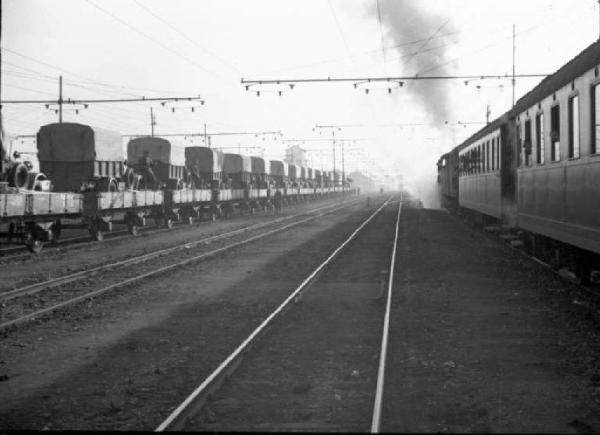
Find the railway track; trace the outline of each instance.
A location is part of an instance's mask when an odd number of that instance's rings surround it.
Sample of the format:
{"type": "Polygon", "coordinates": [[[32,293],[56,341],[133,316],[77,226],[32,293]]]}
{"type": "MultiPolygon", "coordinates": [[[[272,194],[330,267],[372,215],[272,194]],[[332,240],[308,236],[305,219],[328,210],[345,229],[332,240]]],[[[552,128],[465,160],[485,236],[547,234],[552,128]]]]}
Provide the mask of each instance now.
{"type": "MultiPolygon", "coordinates": [[[[379,432],[381,425],[381,415],[389,325],[390,309],[399,222],[402,206],[400,202],[394,218],[394,237],[380,229],[390,227],[389,219],[386,227],[380,219],[377,227],[370,223],[384,210],[391,205],[389,199],[368,217],[269,314],[264,319],[231,354],[224,359],[168,416],[155,431],[178,430],[352,430],[369,430],[379,432]],[[321,410],[328,408],[327,395],[331,378],[340,375],[340,365],[347,363],[346,347],[352,347],[354,353],[359,352],[365,366],[360,370],[371,371],[376,382],[371,382],[358,370],[352,370],[349,377],[365,394],[349,395],[345,402],[351,402],[361,410],[356,426],[343,427],[332,423],[326,418],[310,422],[275,422],[285,412],[286,394],[281,390],[291,390],[281,385],[291,378],[297,383],[291,389],[294,409],[302,407],[299,396],[314,390],[314,396],[306,400],[314,409],[300,416],[300,420],[313,419],[315,401],[321,410]],[[355,273],[357,252],[350,252],[348,245],[353,242],[354,249],[374,249],[372,258],[359,261],[369,270],[357,272],[380,278],[382,263],[389,267],[387,273],[387,297],[382,288],[364,276],[356,281],[364,281],[360,292],[336,281],[340,271],[355,273]],[[366,303],[388,299],[382,323],[380,304],[371,304],[370,308],[346,312],[346,318],[337,308],[341,300],[329,299],[335,295],[342,296],[342,306],[354,303],[360,306],[366,303]],[[375,347],[378,364],[373,364],[372,355],[355,342],[358,337],[366,338],[366,328],[371,345],[375,347]],[[314,342],[326,341],[330,347],[316,349],[314,342]],[[289,352],[299,355],[305,354],[301,362],[289,357],[289,352]],[[365,288],[382,293],[376,298],[371,298],[365,288]],[[285,326],[281,316],[288,311],[285,324],[293,324],[283,333],[285,326]],[[249,421],[260,417],[267,422],[254,425],[249,421]],[[262,356],[259,348],[268,349],[270,355],[262,356]],[[220,415],[232,420],[219,424],[220,415]],[[315,312],[325,311],[322,317],[315,318],[315,312]],[[211,410],[220,407],[224,408],[217,415],[211,410]],[[388,248],[392,240],[391,256],[382,243],[388,248]],[[315,295],[313,301],[305,301],[309,295],[315,295]],[[305,385],[297,380],[312,379],[305,385]],[[334,336],[328,342],[325,338],[328,333],[334,336]],[[367,227],[369,234],[359,238],[367,227]],[[375,344],[379,336],[383,337],[379,345],[375,344]],[[302,299],[297,308],[290,308],[302,299]],[[304,295],[309,287],[312,291],[304,295]],[[348,263],[353,265],[349,272],[348,263]]],[[[332,395],[334,404],[341,399],[341,393],[332,395]]],[[[356,409],[346,409],[352,415],[357,416],[356,409]]]]}
{"type": "MultiPolygon", "coordinates": [[[[42,253],[52,252],[54,249],[67,247],[71,248],[82,247],[93,244],[98,243],[98,241],[93,240],[89,234],[84,235],[62,238],[55,242],[49,242],[45,244],[42,253]]],[[[39,254],[33,254],[22,244],[17,246],[6,247],[0,249],[0,263],[8,262],[19,259],[35,259],[39,254]]],[[[139,233],[150,233],[157,234],[182,228],[188,228],[191,226],[199,226],[207,223],[209,221],[199,221],[191,223],[186,221],[176,222],[172,222],[173,227],[166,228],[153,225],[149,225],[138,229],[139,233]]],[[[102,243],[106,243],[124,240],[138,235],[132,235],[127,229],[123,228],[112,231],[105,234],[102,243]]]]}
{"type": "Polygon", "coordinates": [[[360,200],[355,199],[341,203],[331,204],[297,214],[283,217],[247,226],[223,233],[170,247],[112,263],[95,267],[41,282],[10,290],[0,293],[0,299],[3,303],[0,312],[0,330],[4,330],[32,320],[115,289],[134,284],[140,281],[191,263],[203,260],[237,247],[285,230],[336,211],[352,206],[360,200]],[[136,266],[135,272],[131,270],[132,266],[136,266]]]}

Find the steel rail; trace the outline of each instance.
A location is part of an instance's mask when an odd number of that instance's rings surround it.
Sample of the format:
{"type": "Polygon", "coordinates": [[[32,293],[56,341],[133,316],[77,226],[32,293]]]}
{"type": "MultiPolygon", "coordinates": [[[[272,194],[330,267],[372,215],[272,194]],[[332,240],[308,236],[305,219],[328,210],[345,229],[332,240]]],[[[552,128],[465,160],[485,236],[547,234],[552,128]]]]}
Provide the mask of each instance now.
{"type": "MultiPolygon", "coordinates": [[[[0,262],[5,262],[26,257],[35,258],[27,249],[24,245],[13,246],[15,247],[0,248],[0,262]],[[12,256],[10,252],[18,252],[12,256]]],[[[66,246],[77,247],[98,242],[91,239],[88,235],[60,239],[54,244],[46,244],[43,246],[47,249],[66,246]]],[[[105,233],[105,238],[101,243],[107,243],[122,240],[129,237],[137,237],[132,235],[125,229],[120,229],[105,233]]],[[[172,228],[165,228],[154,225],[150,225],[139,228],[140,232],[162,233],[163,232],[172,231],[172,228]]],[[[188,228],[191,226],[183,222],[173,222],[174,229],[183,228],[188,228]]],[[[197,221],[193,225],[201,225],[207,221],[197,221]]]]}
{"type": "Polygon", "coordinates": [[[199,244],[206,243],[235,235],[236,234],[256,229],[273,224],[336,206],[336,204],[324,206],[309,211],[254,224],[223,233],[203,238],[195,241],[187,242],[172,247],[159,250],[123,260],[103,265],[44,281],[11,290],[0,292],[0,301],[7,301],[18,297],[32,294],[82,279],[88,276],[101,271],[139,263],[150,260],[169,253],[191,248],[198,246],[199,244]]]}
{"type": "Polygon", "coordinates": [[[358,227],[351,233],[349,237],[332,252],[317,268],[313,270],[291,294],[224,360],[181,404],[174,409],[171,413],[154,431],[161,432],[167,430],[176,430],[180,429],[187,419],[201,407],[210,391],[211,387],[220,381],[240,355],[249,348],[251,344],[284,309],[290,302],[296,298],[301,291],[307,287],[325,266],[329,264],[338,254],[383,208],[387,206],[391,198],[389,198],[358,227]]]}
{"type": "MultiPolygon", "coordinates": [[[[4,248],[0,249],[0,261],[5,261],[28,256],[34,258],[36,257],[29,252],[25,252],[27,248],[23,245],[20,245],[12,247],[4,248]],[[10,255],[12,251],[16,251],[17,255],[10,255]]],[[[75,245],[78,243],[84,244],[92,241],[90,235],[85,235],[81,236],[77,236],[66,238],[61,238],[55,241],[56,243],[47,244],[45,241],[44,248],[50,247],[50,248],[67,246],[70,245],[75,245]]],[[[105,235],[106,241],[120,240],[130,235],[126,229],[111,231],[105,235]]],[[[147,226],[139,229],[141,231],[145,231],[157,228],[156,226],[147,226]]]]}
{"type": "Polygon", "coordinates": [[[396,224],[394,242],[390,264],[390,271],[388,281],[388,292],[382,336],[381,352],[380,355],[376,390],[371,428],[371,433],[380,433],[384,386],[385,378],[385,372],[389,332],[389,323],[391,308],[391,301],[396,257],[399,228],[399,224],[402,206],[402,201],[399,202],[396,224]]]}
{"type": "Polygon", "coordinates": [[[36,318],[68,306],[96,296],[114,289],[135,283],[149,277],[163,273],[176,268],[214,256],[220,253],[236,247],[244,245],[254,241],[285,230],[325,215],[354,205],[358,200],[355,200],[333,209],[309,217],[251,237],[199,255],[147,272],[107,286],[34,312],[0,324],[0,331],[35,319],[36,318]]]}

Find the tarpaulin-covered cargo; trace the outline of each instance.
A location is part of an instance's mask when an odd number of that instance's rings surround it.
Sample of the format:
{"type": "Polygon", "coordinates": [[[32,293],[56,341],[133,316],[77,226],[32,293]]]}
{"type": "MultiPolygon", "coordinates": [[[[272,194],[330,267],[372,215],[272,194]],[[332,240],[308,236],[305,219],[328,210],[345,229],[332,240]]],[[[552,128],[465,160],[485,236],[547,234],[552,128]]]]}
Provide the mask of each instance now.
{"type": "Polygon", "coordinates": [[[223,172],[228,184],[231,184],[232,189],[246,188],[250,181],[251,167],[251,161],[250,157],[231,153],[225,153],[223,163],[223,172]]]}
{"type": "Polygon", "coordinates": [[[223,171],[228,174],[242,172],[251,173],[251,159],[247,156],[237,154],[229,153],[225,153],[224,156],[223,167],[223,171]]]}
{"type": "Polygon", "coordinates": [[[288,166],[284,162],[277,160],[269,160],[270,174],[270,178],[274,181],[277,188],[284,188],[288,180],[288,166]]]}
{"type": "Polygon", "coordinates": [[[127,160],[129,165],[135,168],[143,175],[143,162],[146,152],[153,163],[152,170],[158,182],[162,183],[167,182],[167,188],[177,188],[175,181],[179,181],[186,182],[185,157],[185,149],[172,143],[164,138],[147,136],[133,139],[128,142],[127,147],[127,160]]]}
{"type": "Polygon", "coordinates": [[[209,187],[217,187],[222,180],[224,156],[222,152],[207,147],[195,146],[190,146],[185,148],[186,166],[192,175],[196,188],[209,187]]]}
{"type": "Polygon", "coordinates": [[[263,189],[269,188],[269,177],[270,167],[266,164],[264,159],[260,157],[252,156],[251,157],[252,181],[253,187],[263,189]]]}
{"type": "Polygon", "coordinates": [[[270,175],[272,176],[287,177],[288,175],[288,166],[284,162],[277,160],[270,160],[270,175]]]}
{"type": "Polygon", "coordinates": [[[37,138],[38,155],[40,162],[77,162],[100,161],[125,161],[122,145],[122,139],[120,133],[76,123],[55,123],[40,127],[37,138]]]}
{"type": "Polygon", "coordinates": [[[287,164],[288,168],[288,176],[291,181],[295,181],[296,179],[300,177],[300,167],[296,165],[292,164],[287,164]]]}
{"type": "Polygon", "coordinates": [[[127,145],[127,161],[129,165],[136,165],[143,156],[146,151],[152,160],[175,166],[185,166],[185,148],[175,145],[163,138],[157,137],[149,137],[141,137],[130,140],[127,145]]]}
{"type": "Polygon", "coordinates": [[[224,154],[217,150],[206,147],[196,146],[189,146],[185,148],[185,155],[186,165],[190,167],[196,166],[199,172],[208,173],[220,173],[223,169],[224,154]]]}
{"type": "Polygon", "coordinates": [[[269,174],[269,170],[270,168],[265,165],[265,161],[264,159],[259,157],[252,156],[250,157],[251,161],[251,172],[254,174],[259,174],[257,175],[265,174],[269,174]]]}
{"type": "Polygon", "coordinates": [[[40,172],[44,173],[52,182],[55,191],[79,191],[83,183],[98,177],[111,178],[121,177],[123,173],[125,156],[122,145],[122,139],[119,133],[75,123],[55,123],[41,127],[37,135],[37,145],[40,164],[40,172]]]}

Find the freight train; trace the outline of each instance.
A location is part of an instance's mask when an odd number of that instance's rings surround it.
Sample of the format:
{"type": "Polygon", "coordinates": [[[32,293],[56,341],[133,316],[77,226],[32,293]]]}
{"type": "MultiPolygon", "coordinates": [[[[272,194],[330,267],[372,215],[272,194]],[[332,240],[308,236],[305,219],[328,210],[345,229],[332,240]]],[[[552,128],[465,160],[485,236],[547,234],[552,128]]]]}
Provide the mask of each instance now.
{"type": "Polygon", "coordinates": [[[549,261],[556,267],[571,267],[581,283],[589,283],[591,271],[600,268],[600,42],[595,42],[517,101],[514,107],[444,155],[437,161],[439,186],[442,206],[474,216],[483,222],[495,222],[506,228],[515,230],[522,239],[525,247],[531,254],[549,261]]]}
{"type": "Polygon", "coordinates": [[[283,203],[351,193],[345,188],[335,188],[329,178],[321,177],[320,172],[276,160],[266,161],[259,157],[220,152],[210,148],[194,146],[181,148],[161,137],[139,137],[129,141],[125,153],[121,134],[81,124],[64,122],[42,126],[37,135],[38,154],[41,172],[52,186],[52,191],[42,191],[0,180],[0,235],[11,241],[23,242],[33,252],[40,252],[45,242],[58,239],[62,230],[68,227],[86,227],[94,240],[102,240],[106,231],[111,231],[113,223],[125,223],[130,233],[135,235],[148,219],[153,219],[157,225],[171,227],[174,221],[192,222],[197,218],[204,217],[214,219],[219,216],[229,216],[234,210],[249,211],[273,207],[275,197],[280,198],[283,203]]]}

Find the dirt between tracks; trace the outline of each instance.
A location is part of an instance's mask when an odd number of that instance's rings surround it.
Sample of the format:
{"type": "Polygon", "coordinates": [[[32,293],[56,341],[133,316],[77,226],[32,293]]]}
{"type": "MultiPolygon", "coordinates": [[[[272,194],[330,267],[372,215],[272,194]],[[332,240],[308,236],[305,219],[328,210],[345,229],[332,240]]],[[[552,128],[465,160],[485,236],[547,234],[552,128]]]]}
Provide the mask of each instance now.
{"type": "Polygon", "coordinates": [[[0,343],[1,365],[0,396],[7,399],[0,401],[0,429],[152,429],[240,343],[247,335],[321,260],[323,256],[341,242],[373,208],[362,203],[355,207],[238,248],[211,260],[181,268],[177,272],[104,296],[84,305],[65,310],[58,315],[5,334],[0,343]]]}
{"type": "Polygon", "coordinates": [[[236,216],[230,219],[222,219],[212,222],[198,222],[193,225],[178,225],[169,230],[151,230],[142,232],[138,237],[123,237],[113,240],[107,239],[103,242],[96,242],[80,245],[66,245],[42,251],[40,254],[21,257],[12,260],[6,259],[1,266],[0,290],[10,289],[68,274],[91,267],[110,263],[168,247],[211,236],[280,217],[296,214],[328,205],[333,205],[340,202],[341,198],[297,204],[284,208],[280,215],[274,216],[272,211],[258,212],[253,215],[236,216]]]}
{"type": "Polygon", "coordinates": [[[385,300],[381,295],[381,271],[389,268],[397,210],[397,202],[381,211],[340,253],[302,295],[302,299],[274,323],[257,344],[244,358],[236,372],[227,379],[221,389],[213,394],[200,414],[185,426],[183,430],[222,431],[274,430],[279,431],[336,431],[367,432],[370,427],[376,382],[385,300]]]}
{"type": "Polygon", "coordinates": [[[387,372],[383,430],[398,432],[490,432],[585,433],[600,431],[600,341],[598,313],[572,297],[567,285],[550,272],[515,252],[499,240],[471,228],[441,211],[406,209],[403,214],[390,331],[390,351],[387,372]]]}

